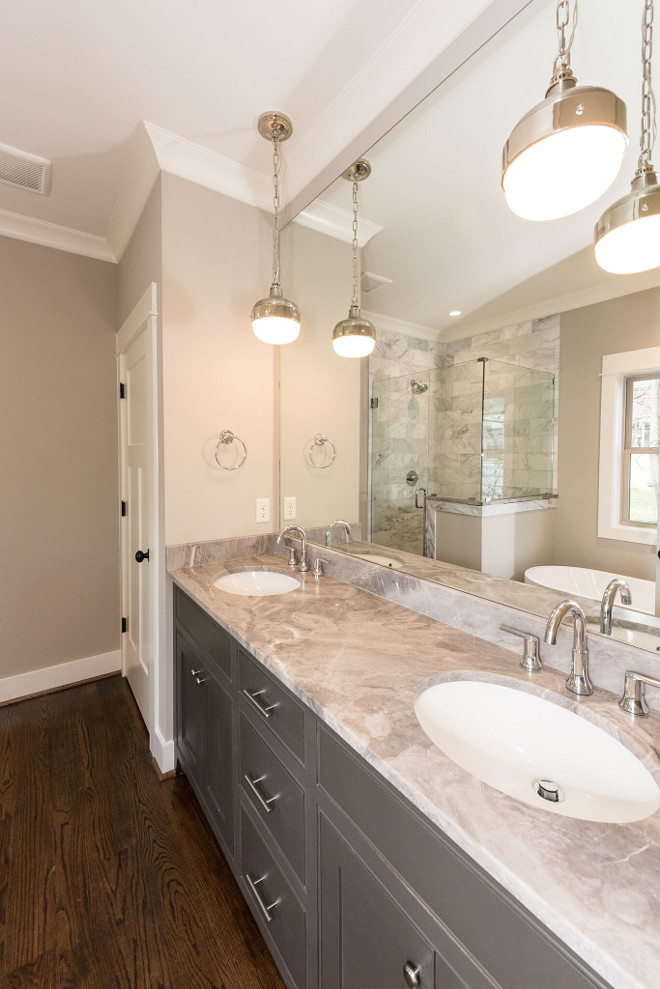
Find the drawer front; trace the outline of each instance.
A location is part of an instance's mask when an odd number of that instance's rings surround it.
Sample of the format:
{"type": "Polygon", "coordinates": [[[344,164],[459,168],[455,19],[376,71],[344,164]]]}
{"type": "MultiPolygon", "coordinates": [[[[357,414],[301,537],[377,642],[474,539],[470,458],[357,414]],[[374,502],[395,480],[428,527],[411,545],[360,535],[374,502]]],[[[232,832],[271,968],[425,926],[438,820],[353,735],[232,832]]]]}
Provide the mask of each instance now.
{"type": "Polygon", "coordinates": [[[290,751],[302,765],[304,758],[304,708],[283,686],[262,667],[241,650],[239,654],[239,692],[243,699],[249,706],[290,751]]]}
{"type": "Polygon", "coordinates": [[[302,882],[305,885],[305,830],[304,826],[305,800],[304,790],[283,765],[272,750],[242,714],[240,720],[240,770],[241,784],[247,799],[268,829],[302,882]]]}
{"type": "Polygon", "coordinates": [[[189,634],[205,651],[223,673],[230,679],[232,675],[231,666],[232,638],[180,590],[176,587],[175,605],[177,622],[184,627],[189,634]]]}
{"type": "Polygon", "coordinates": [[[303,989],[306,982],[306,917],[305,910],[281,871],[274,861],[270,852],[242,807],[241,809],[242,879],[245,895],[266,936],[271,938],[298,989],[303,989]]]}
{"type": "Polygon", "coordinates": [[[391,785],[377,776],[324,726],[319,727],[319,783],[431,909],[501,986],[530,986],[538,984],[538,973],[543,972],[543,989],[602,989],[608,985],[557,941],[550,932],[502,890],[444,836],[426,822],[396,794],[391,785]]]}

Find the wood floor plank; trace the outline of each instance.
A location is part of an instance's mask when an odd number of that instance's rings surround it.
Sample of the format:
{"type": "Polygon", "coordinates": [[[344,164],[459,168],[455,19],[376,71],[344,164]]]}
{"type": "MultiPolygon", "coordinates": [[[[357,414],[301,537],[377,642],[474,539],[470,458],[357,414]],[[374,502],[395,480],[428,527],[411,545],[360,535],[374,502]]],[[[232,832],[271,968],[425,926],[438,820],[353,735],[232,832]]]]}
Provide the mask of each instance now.
{"type": "Polygon", "coordinates": [[[118,676],[0,708],[0,985],[20,989],[241,989],[284,989],[284,984],[184,777],[159,780],[148,747],[148,738],[125,680],[118,676]]]}

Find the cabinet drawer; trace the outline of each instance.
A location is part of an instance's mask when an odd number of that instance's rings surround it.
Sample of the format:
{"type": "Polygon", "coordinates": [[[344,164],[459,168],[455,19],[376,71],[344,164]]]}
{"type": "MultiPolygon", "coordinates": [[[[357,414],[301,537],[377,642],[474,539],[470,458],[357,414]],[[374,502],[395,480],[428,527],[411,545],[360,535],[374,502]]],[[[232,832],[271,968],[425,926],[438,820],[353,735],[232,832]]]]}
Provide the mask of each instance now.
{"type": "Polygon", "coordinates": [[[285,687],[284,687],[261,666],[240,649],[239,654],[239,692],[250,708],[257,712],[262,720],[302,764],[304,759],[304,708],[285,687]]]}
{"type": "Polygon", "coordinates": [[[246,897],[267,936],[271,938],[297,987],[303,989],[306,981],[306,915],[304,909],[243,808],[241,809],[242,875],[246,897]]]}
{"type": "Polygon", "coordinates": [[[607,985],[548,930],[502,889],[475,863],[404,801],[386,781],[382,780],[325,727],[319,726],[319,783],[417,894],[446,925],[501,986],[531,986],[537,984],[538,973],[543,972],[543,989],[591,989],[607,985]]]}
{"type": "Polygon", "coordinates": [[[272,750],[241,714],[240,721],[240,766],[241,784],[248,800],[276,841],[303,884],[305,884],[305,832],[304,827],[305,799],[304,790],[283,765],[272,750]]]}
{"type": "Polygon", "coordinates": [[[189,634],[205,651],[223,673],[230,679],[232,675],[231,666],[231,657],[232,641],[230,636],[222,629],[181,591],[176,587],[175,605],[177,622],[184,627],[189,634]]]}

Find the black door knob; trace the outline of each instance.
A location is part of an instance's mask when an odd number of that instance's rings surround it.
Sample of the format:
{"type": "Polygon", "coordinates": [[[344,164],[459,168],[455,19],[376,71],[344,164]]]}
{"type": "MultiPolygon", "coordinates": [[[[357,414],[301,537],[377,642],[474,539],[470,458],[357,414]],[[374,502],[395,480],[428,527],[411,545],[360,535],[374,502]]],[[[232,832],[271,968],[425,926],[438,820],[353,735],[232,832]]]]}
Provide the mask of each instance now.
{"type": "Polygon", "coordinates": [[[138,550],[135,554],[135,558],[136,562],[140,563],[145,560],[149,560],[149,550],[143,552],[138,550]]]}

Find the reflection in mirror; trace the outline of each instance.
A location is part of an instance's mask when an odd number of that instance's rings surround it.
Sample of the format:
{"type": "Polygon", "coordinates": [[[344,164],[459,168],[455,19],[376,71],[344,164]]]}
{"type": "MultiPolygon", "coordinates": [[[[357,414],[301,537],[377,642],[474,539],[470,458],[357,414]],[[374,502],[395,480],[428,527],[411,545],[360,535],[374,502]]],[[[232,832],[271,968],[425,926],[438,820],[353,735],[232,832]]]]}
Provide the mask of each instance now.
{"type": "MultiPolygon", "coordinates": [[[[577,595],[588,613],[590,631],[599,632],[601,596],[614,575],[631,580],[632,606],[615,603],[611,634],[655,651],[660,644],[660,623],[653,593],[657,567],[658,423],[657,385],[644,385],[637,398],[626,378],[660,374],[660,271],[620,279],[601,271],[591,249],[592,227],[608,201],[625,192],[636,153],[637,132],[632,131],[621,175],[603,198],[574,216],[544,224],[521,221],[506,208],[499,182],[501,144],[533,94],[541,90],[552,57],[554,2],[536,0],[373,147],[366,150],[373,169],[361,197],[362,310],[377,329],[375,354],[360,363],[343,360],[332,352],[331,329],[342,316],[351,263],[351,217],[345,206],[345,182],[340,178],[286,230],[286,264],[293,291],[304,314],[304,333],[281,354],[281,497],[296,497],[296,523],[326,528],[334,518],[349,519],[358,536],[347,546],[338,531],[333,547],[544,616],[558,596],[577,595]],[[337,458],[328,470],[313,470],[304,454],[319,431],[333,439],[337,458]],[[601,375],[617,401],[611,418],[601,417],[601,375]],[[627,392],[630,396],[630,470],[622,456],[627,392]],[[613,378],[606,369],[614,354],[627,359],[613,378]],[[604,473],[603,442],[612,448],[610,474],[604,473]],[[613,514],[607,529],[600,528],[605,505],[613,514]]],[[[632,108],[638,104],[638,17],[625,18],[614,0],[585,9],[573,54],[582,80],[612,89],[632,108]]]]}

